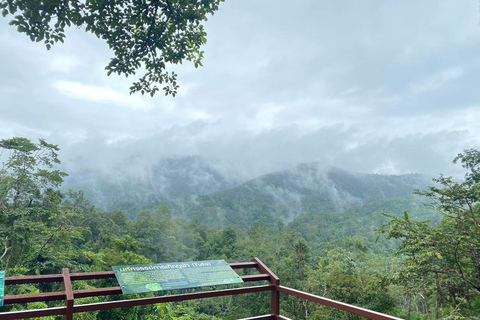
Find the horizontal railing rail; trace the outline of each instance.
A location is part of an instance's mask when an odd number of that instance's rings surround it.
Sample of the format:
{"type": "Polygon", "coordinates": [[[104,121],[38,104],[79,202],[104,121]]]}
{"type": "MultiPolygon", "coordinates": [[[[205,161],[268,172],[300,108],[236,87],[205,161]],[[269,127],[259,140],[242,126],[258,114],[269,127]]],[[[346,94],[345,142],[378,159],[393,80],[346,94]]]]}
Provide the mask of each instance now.
{"type": "Polygon", "coordinates": [[[271,314],[254,317],[241,320],[262,320],[271,319],[292,320],[280,315],[280,293],[295,297],[375,320],[402,320],[395,317],[336,301],[279,285],[281,280],[259,259],[255,258],[253,262],[233,263],[228,265],[234,269],[243,269],[254,268],[258,270],[260,274],[247,275],[241,276],[244,282],[268,281],[269,285],[263,285],[199,292],[134,299],[128,299],[75,305],[75,299],[115,295],[122,295],[121,287],[108,287],[78,290],[72,290],[72,282],[79,281],[110,279],[115,279],[114,271],[82,273],[69,273],[69,269],[63,269],[62,274],[41,275],[17,277],[5,277],[5,286],[28,284],[53,283],[62,283],[63,291],[50,292],[22,295],[5,295],[3,304],[10,305],[36,302],[65,301],[65,306],[33,310],[25,310],[0,313],[0,320],[27,319],[48,316],[59,316],[64,315],[66,320],[73,320],[73,314],[79,313],[156,304],[160,303],[175,302],[261,292],[271,292],[271,314]]]}
{"type": "Polygon", "coordinates": [[[350,313],[359,315],[365,317],[369,319],[378,320],[401,320],[403,319],[391,316],[385,314],[362,308],[344,303],[329,299],[286,287],[280,286],[277,289],[277,290],[288,295],[292,296],[313,302],[330,307],[350,313]]]}
{"type": "MultiPolygon", "coordinates": [[[[4,303],[6,305],[26,303],[36,302],[59,301],[64,300],[66,297],[65,291],[60,291],[56,292],[51,292],[34,294],[16,295],[9,295],[5,296],[4,303]]],[[[115,295],[119,295],[123,293],[120,287],[106,287],[104,288],[87,289],[79,290],[74,290],[73,293],[75,299],[93,297],[115,295]]],[[[241,276],[244,282],[252,282],[265,280],[269,281],[269,276],[265,274],[259,274],[255,275],[241,276]]],[[[88,279],[91,280],[96,280],[94,279],[88,279]]]]}

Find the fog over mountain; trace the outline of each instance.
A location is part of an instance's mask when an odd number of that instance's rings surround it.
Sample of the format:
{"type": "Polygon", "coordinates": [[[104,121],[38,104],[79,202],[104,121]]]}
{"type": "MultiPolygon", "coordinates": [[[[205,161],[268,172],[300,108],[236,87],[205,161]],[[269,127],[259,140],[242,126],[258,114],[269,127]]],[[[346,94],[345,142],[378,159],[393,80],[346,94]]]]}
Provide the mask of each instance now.
{"type": "Polygon", "coordinates": [[[468,132],[442,132],[435,134],[410,134],[403,137],[381,138],[373,136],[364,136],[356,128],[339,125],[321,128],[312,132],[307,132],[299,126],[293,126],[275,129],[254,134],[250,132],[235,132],[222,134],[218,127],[225,125],[220,122],[212,124],[205,122],[199,122],[192,125],[162,131],[149,137],[132,137],[105,143],[103,136],[92,136],[74,144],[66,140],[56,141],[63,148],[61,153],[64,171],[70,172],[85,170],[99,171],[108,175],[142,176],[155,164],[171,157],[200,156],[223,175],[231,179],[244,181],[275,171],[291,168],[301,163],[319,162],[325,167],[334,166],[355,172],[389,174],[424,173],[434,177],[441,172],[459,177],[463,173],[458,166],[453,166],[451,161],[462,149],[458,142],[469,141],[468,132]],[[357,141],[351,138],[358,135],[362,137],[357,141]]]}
{"type": "Polygon", "coordinates": [[[289,222],[302,213],[329,212],[343,212],[347,209],[389,199],[408,198],[411,203],[416,201],[412,196],[413,190],[426,188],[431,182],[428,176],[418,174],[388,175],[353,173],[337,168],[327,167],[320,163],[311,163],[301,164],[287,170],[274,172],[246,181],[234,180],[224,175],[205,159],[191,156],[165,159],[156,164],[141,176],[131,176],[123,175],[119,172],[106,175],[99,171],[81,171],[72,173],[66,180],[64,189],[83,190],[91,201],[98,207],[105,210],[122,210],[128,213],[131,218],[135,218],[143,210],[154,210],[164,205],[173,211],[174,217],[200,221],[205,224],[219,228],[231,225],[239,227],[248,227],[256,221],[274,223],[278,221],[289,222]]]}
{"type": "Polygon", "coordinates": [[[97,170],[86,170],[74,171],[65,179],[64,189],[82,190],[94,204],[103,209],[117,209],[123,204],[128,203],[140,208],[156,203],[199,194],[208,194],[225,190],[237,185],[237,181],[229,179],[223,176],[202,158],[193,156],[189,157],[180,157],[164,159],[148,168],[144,166],[142,175],[129,174],[125,174],[122,168],[113,168],[107,173],[97,170]]]}

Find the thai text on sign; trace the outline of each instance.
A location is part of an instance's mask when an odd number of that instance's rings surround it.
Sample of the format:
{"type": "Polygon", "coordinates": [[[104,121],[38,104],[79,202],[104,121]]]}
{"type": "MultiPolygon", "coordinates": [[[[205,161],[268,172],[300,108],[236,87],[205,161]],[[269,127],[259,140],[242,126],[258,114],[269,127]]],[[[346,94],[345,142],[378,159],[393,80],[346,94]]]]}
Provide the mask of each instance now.
{"type": "Polygon", "coordinates": [[[147,265],[117,266],[112,267],[123,293],[127,294],[190,288],[227,284],[242,283],[243,281],[233,269],[223,260],[213,260],[209,261],[202,261],[154,264],[147,265]]]}

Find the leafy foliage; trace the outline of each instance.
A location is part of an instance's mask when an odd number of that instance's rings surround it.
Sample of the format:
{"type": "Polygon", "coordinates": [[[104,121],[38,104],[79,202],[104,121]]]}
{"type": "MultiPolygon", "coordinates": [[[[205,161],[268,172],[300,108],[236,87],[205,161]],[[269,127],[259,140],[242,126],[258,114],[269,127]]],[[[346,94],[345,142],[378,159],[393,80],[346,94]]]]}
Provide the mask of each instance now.
{"type": "Polygon", "coordinates": [[[396,276],[397,282],[402,283],[408,292],[419,291],[423,293],[423,298],[427,301],[429,293],[435,295],[436,303],[436,318],[439,316],[439,305],[443,300],[455,305],[455,312],[469,314],[470,308],[459,308],[463,301],[478,301],[480,294],[480,177],[478,170],[480,163],[480,152],[473,150],[468,150],[454,158],[454,162],[460,161],[465,168],[469,170],[463,182],[456,182],[450,177],[446,177],[442,175],[434,180],[438,185],[429,187],[427,191],[416,191],[417,194],[428,197],[432,202],[432,207],[441,212],[443,216],[439,224],[433,226],[426,221],[415,222],[411,220],[407,212],[401,217],[392,217],[391,221],[383,226],[382,231],[388,238],[393,238],[402,240],[396,254],[405,257],[405,266],[396,276]]]}
{"type": "Polygon", "coordinates": [[[202,23],[207,20],[207,16],[217,11],[222,0],[204,0],[200,1],[182,0],[156,0],[152,1],[142,0],[45,0],[41,1],[29,0],[0,0],[0,8],[3,16],[14,15],[9,24],[17,27],[18,32],[25,33],[33,41],[43,41],[49,50],[56,42],[65,42],[65,28],[73,26],[81,28],[107,42],[114,55],[106,67],[109,76],[112,73],[123,74],[128,77],[134,75],[142,67],[146,72],[130,88],[130,92],[148,93],[152,96],[160,89],[158,85],[163,85],[164,94],[176,95],[178,87],[176,73],[167,70],[168,64],[179,64],[185,60],[193,63],[195,67],[201,66],[204,52],[199,49],[206,43],[206,34],[202,23]]]}
{"type": "Polygon", "coordinates": [[[8,152],[9,155],[0,168],[0,238],[5,249],[0,259],[0,263],[5,269],[12,268],[18,268],[30,270],[45,271],[54,269],[57,263],[61,264],[72,257],[73,252],[57,250],[53,247],[58,243],[71,238],[80,236],[81,230],[73,225],[71,221],[74,214],[60,207],[63,195],[57,190],[66,174],[53,167],[60,163],[57,155],[58,147],[48,143],[41,139],[35,144],[24,138],[14,138],[6,140],[0,140],[0,146],[3,155],[8,152]],[[56,257],[56,261],[45,258],[51,255],[56,257]]]}
{"type": "MultiPolygon", "coordinates": [[[[1,263],[8,275],[58,273],[67,266],[72,272],[108,270],[112,265],[138,264],[194,260],[224,259],[231,262],[246,261],[259,257],[281,278],[282,284],[318,295],[405,318],[423,320],[434,317],[448,319],[475,319],[480,309],[480,300],[477,292],[478,276],[477,259],[478,249],[478,184],[475,173],[478,164],[475,152],[458,155],[457,159],[470,170],[464,182],[455,182],[450,178],[441,177],[426,191],[418,191],[415,198],[385,199],[350,208],[342,212],[313,212],[301,214],[288,224],[268,216],[245,224],[215,229],[202,224],[219,218],[213,208],[205,207],[204,219],[196,221],[173,217],[173,212],[165,206],[141,212],[134,221],[121,211],[101,211],[94,207],[81,191],[60,192],[58,188],[65,174],[56,170],[58,147],[41,140],[37,144],[21,137],[0,141],[5,156],[0,177],[2,200],[0,207],[0,231],[5,248],[1,263]],[[432,208],[423,207],[417,196],[431,198],[433,209],[443,212],[440,220],[432,208]],[[383,238],[377,239],[377,230],[383,225],[382,231],[390,240],[383,238]],[[434,222],[419,221],[430,217],[434,222]],[[395,249],[397,254],[392,257],[390,249],[395,249]]],[[[255,294],[95,312],[78,315],[78,319],[112,319],[231,320],[269,313],[269,295],[255,294]]],[[[340,311],[281,295],[282,314],[294,319],[355,319],[359,318],[340,311]]],[[[9,287],[9,294],[38,293],[51,287],[30,285],[9,287]]],[[[25,308],[55,306],[55,302],[4,308],[10,310],[25,308]]],[[[76,289],[92,288],[92,283],[75,282],[76,289]]],[[[94,297],[84,302],[98,302],[118,297],[94,297]]],[[[235,200],[223,203],[225,207],[238,205],[235,200]]],[[[360,192],[361,188],[351,184],[352,192],[360,192]]],[[[113,285],[103,280],[96,284],[100,286],[113,285]]],[[[352,177],[337,178],[352,181],[352,177]]],[[[282,178],[271,183],[280,184],[282,178]]],[[[153,296],[146,293],[137,297],[153,296]]]]}

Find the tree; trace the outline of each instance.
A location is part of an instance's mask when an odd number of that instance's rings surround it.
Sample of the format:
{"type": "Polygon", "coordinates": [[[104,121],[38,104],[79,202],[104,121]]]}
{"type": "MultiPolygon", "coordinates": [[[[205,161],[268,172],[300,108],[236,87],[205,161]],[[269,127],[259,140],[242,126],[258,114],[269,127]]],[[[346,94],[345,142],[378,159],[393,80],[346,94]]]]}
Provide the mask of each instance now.
{"type": "Polygon", "coordinates": [[[428,294],[434,294],[436,317],[439,318],[439,307],[441,300],[448,300],[455,305],[455,311],[465,300],[470,306],[473,300],[479,301],[480,296],[480,152],[474,149],[466,150],[455,158],[454,163],[460,162],[468,171],[463,182],[455,182],[452,177],[441,176],[433,180],[438,184],[425,191],[415,190],[416,194],[430,198],[431,206],[443,214],[441,221],[437,225],[433,225],[427,221],[412,221],[407,212],[401,217],[391,217],[391,221],[384,225],[381,230],[388,238],[394,238],[402,241],[396,253],[405,257],[405,267],[397,276],[397,280],[408,288],[410,292],[421,290],[425,302],[427,315],[431,317],[428,306],[428,294]]]}
{"type": "Polygon", "coordinates": [[[53,169],[53,166],[60,163],[57,154],[59,150],[58,146],[49,144],[43,139],[39,139],[39,143],[35,144],[25,138],[16,137],[11,139],[0,140],[0,145],[1,155],[7,156],[8,152],[8,159],[1,163],[0,172],[0,207],[4,206],[8,204],[16,208],[22,206],[31,206],[36,203],[52,200],[55,195],[53,190],[58,188],[67,174],[58,170],[53,169]]]}
{"type": "Polygon", "coordinates": [[[130,76],[143,67],[146,73],[131,85],[130,92],[149,93],[152,97],[159,89],[158,85],[163,85],[164,94],[175,96],[178,88],[176,73],[167,71],[168,64],[180,64],[185,60],[192,62],[196,68],[202,65],[203,52],[199,48],[206,43],[206,33],[202,23],[207,20],[207,16],[216,12],[222,0],[41,0],[0,0],[0,8],[4,17],[11,15],[10,25],[16,26],[18,31],[27,35],[33,41],[43,41],[48,49],[57,42],[65,42],[65,28],[73,26],[94,34],[99,38],[105,40],[114,54],[106,68],[108,75],[115,73],[130,76]]]}
{"type": "MultiPolygon", "coordinates": [[[[57,190],[66,174],[53,167],[60,162],[57,154],[59,150],[58,146],[48,143],[40,138],[38,143],[32,143],[29,139],[19,137],[0,141],[0,160],[4,160],[0,165],[0,239],[4,250],[0,257],[0,265],[4,268],[19,266],[26,272],[32,272],[41,268],[48,268],[68,254],[54,247],[56,242],[78,236],[78,230],[72,224],[72,214],[67,210],[62,209],[61,204],[63,195],[57,190]],[[48,262],[46,256],[50,257],[48,262]]],[[[62,249],[69,249],[64,245],[62,249]]]]}

